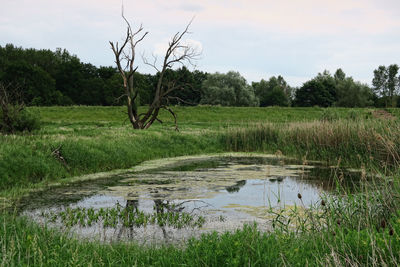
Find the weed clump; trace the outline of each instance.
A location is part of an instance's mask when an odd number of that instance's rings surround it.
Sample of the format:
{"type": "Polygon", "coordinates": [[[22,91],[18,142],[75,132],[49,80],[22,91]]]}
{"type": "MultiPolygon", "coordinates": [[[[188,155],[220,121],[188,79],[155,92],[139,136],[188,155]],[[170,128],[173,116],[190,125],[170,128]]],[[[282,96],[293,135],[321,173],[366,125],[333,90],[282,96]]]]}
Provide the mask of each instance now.
{"type": "Polygon", "coordinates": [[[34,114],[26,109],[23,101],[21,92],[19,88],[11,85],[11,84],[7,86],[1,83],[0,84],[0,132],[11,133],[36,130],[40,128],[39,117],[37,114],[34,114]]]}
{"type": "Polygon", "coordinates": [[[26,131],[29,132],[40,129],[40,118],[37,114],[31,113],[33,112],[26,110],[23,106],[22,108],[18,106],[9,105],[5,113],[4,110],[0,110],[0,132],[7,133],[11,133],[22,132],[26,131]]]}
{"type": "Polygon", "coordinates": [[[100,223],[104,228],[129,227],[145,227],[148,225],[157,225],[161,227],[167,226],[179,229],[186,227],[201,227],[205,222],[205,217],[193,215],[175,208],[177,206],[166,204],[156,206],[153,208],[157,211],[153,213],[145,213],[132,206],[121,207],[119,204],[112,208],[101,208],[97,210],[90,208],[69,208],[56,212],[52,211],[48,212],[43,212],[42,216],[46,218],[51,222],[60,222],[67,227],[72,227],[78,225],[81,227],[89,227],[95,224],[100,223]]]}

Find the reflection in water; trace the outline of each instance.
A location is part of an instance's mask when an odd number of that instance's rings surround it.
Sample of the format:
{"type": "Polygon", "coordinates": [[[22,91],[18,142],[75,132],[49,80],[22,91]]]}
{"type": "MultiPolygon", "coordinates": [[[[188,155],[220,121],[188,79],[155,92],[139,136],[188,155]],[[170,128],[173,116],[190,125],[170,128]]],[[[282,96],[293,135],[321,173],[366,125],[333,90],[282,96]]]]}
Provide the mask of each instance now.
{"type": "MultiPolygon", "coordinates": [[[[154,209],[155,209],[158,216],[162,215],[164,214],[164,210],[168,205],[169,204],[168,200],[166,204],[163,203],[163,200],[159,199],[154,199],[154,209]]],[[[159,224],[159,226],[161,229],[162,230],[164,239],[166,239],[168,238],[166,230],[164,224],[159,224]]]]}
{"type": "Polygon", "coordinates": [[[231,193],[238,192],[239,192],[240,188],[241,188],[246,184],[246,180],[240,180],[242,181],[237,181],[235,185],[230,186],[226,187],[227,192],[231,193]]]}
{"type": "MultiPolygon", "coordinates": [[[[112,207],[121,203],[125,203],[125,209],[129,209],[139,214],[145,213],[156,221],[141,227],[131,221],[125,225],[119,224],[119,228],[109,233],[104,229],[104,235],[109,235],[109,238],[144,240],[155,238],[166,240],[180,240],[209,231],[221,231],[233,229],[240,227],[245,223],[251,223],[255,221],[262,227],[268,230],[270,218],[268,214],[269,208],[282,207],[286,205],[306,206],[320,202],[320,194],[330,193],[337,183],[347,186],[350,191],[360,180],[360,172],[341,170],[325,167],[312,166],[304,165],[294,160],[276,159],[269,157],[229,157],[225,158],[212,158],[207,161],[203,159],[199,163],[194,160],[187,162],[180,162],[175,166],[153,169],[147,172],[135,173],[114,178],[108,186],[105,180],[88,182],[70,187],[55,189],[49,192],[32,195],[24,202],[28,215],[40,220],[40,211],[52,209],[66,209],[63,207],[78,207],[99,209],[105,207],[112,207]],[[189,215],[199,215],[204,216],[206,220],[201,229],[191,230],[184,227],[176,227],[170,223],[171,216],[177,216],[179,225],[186,219],[193,225],[189,215]],[[303,195],[300,202],[298,194],[303,195]],[[64,200],[69,199],[69,203],[64,200]]],[[[89,228],[79,230],[84,234],[89,232],[89,228]]]]}
{"type": "MultiPolygon", "coordinates": [[[[127,232],[127,233],[128,238],[132,239],[134,236],[134,232],[135,234],[134,228],[133,221],[126,226],[122,225],[119,229],[119,231],[117,239],[120,240],[123,235],[124,237],[124,233],[127,232]]],[[[133,210],[137,212],[138,210],[139,204],[139,200],[137,199],[128,199],[126,202],[126,206],[125,208],[133,210]]],[[[133,196],[132,194],[128,194],[128,197],[132,198],[133,196]]],[[[125,215],[128,216],[130,215],[125,215]]]]}
{"type": "MultiPolygon", "coordinates": [[[[182,202],[178,204],[172,203],[168,200],[158,199],[153,199],[154,204],[153,206],[153,210],[155,213],[152,218],[157,223],[152,226],[161,228],[164,240],[168,240],[169,237],[166,229],[168,225],[174,227],[182,227],[178,225],[171,225],[171,218],[177,223],[179,224],[179,217],[184,215],[184,211],[185,207],[183,204],[191,202],[189,201],[182,202]]],[[[135,234],[135,229],[147,226],[135,225],[133,220],[124,220],[131,222],[127,225],[123,223],[117,227],[119,230],[117,239],[121,241],[121,237],[126,236],[130,239],[134,238],[135,234]]],[[[125,210],[131,211],[133,212],[122,213],[126,216],[133,216],[144,211],[140,210],[139,199],[131,199],[126,201],[125,210]]],[[[187,222],[187,226],[189,226],[191,222],[187,222]]],[[[129,197],[134,197],[131,193],[129,197]]],[[[191,218],[194,219],[194,217],[191,218]]]]}
{"type": "Polygon", "coordinates": [[[270,180],[268,181],[273,182],[279,182],[277,183],[282,182],[285,177],[283,176],[274,176],[268,179],[270,180]]]}
{"type": "Polygon", "coordinates": [[[318,183],[322,190],[327,191],[331,191],[335,190],[339,186],[344,189],[348,192],[352,193],[358,191],[361,182],[362,176],[361,170],[356,170],[350,171],[345,169],[339,168],[319,167],[321,168],[313,168],[309,170],[306,174],[305,179],[307,179],[311,182],[318,183]]]}

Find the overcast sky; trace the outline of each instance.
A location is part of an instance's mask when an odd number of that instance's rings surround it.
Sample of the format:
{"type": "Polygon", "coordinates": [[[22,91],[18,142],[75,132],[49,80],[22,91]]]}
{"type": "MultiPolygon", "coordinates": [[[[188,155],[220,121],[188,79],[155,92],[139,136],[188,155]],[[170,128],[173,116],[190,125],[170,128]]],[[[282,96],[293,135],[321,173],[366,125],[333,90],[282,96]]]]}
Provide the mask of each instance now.
{"type": "MultiPolygon", "coordinates": [[[[307,80],[326,69],[332,73],[339,67],[357,80],[371,84],[374,69],[381,65],[400,64],[400,0],[215,0],[124,0],[125,15],[135,27],[141,24],[150,33],[138,49],[148,55],[161,53],[169,39],[175,33],[183,29],[193,16],[195,16],[188,39],[202,49],[201,59],[197,63],[197,69],[209,72],[226,72],[230,70],[238,71],[250,82],[268,78],[273,75],[281,75],[293,86],[299,86],[307,80]]],[[[105,66],[114,65],[113,56],[108,41],[121,41],[125,33],[125,24],[121,17],[121,0],[0,0],[0,46],[10,43],[27,48],[50,49],[65,48],[84,62],[105,66]]],[[[142,60],[138,57],[139,71],[146,72],[151,71],[143,65],[142,60]]]]}

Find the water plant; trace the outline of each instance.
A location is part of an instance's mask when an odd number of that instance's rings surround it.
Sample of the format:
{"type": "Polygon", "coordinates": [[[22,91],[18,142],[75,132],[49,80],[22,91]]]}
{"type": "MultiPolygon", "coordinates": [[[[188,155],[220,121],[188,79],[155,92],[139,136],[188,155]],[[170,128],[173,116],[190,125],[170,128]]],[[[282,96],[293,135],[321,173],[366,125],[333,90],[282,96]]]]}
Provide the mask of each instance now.
{"type": "Polygon", "coordinates": [[[184,227],[201,227],[205,222],[204,217],[185,212],[177,208],[179,205],[175,204],[163,203],[154,206],[154,213],[146,213],[131,205],[128,205],[124,207],[118,204],[114,207],[110,208],[102,208],[98,209],[78,207],[75,208],[67,207],[63,209],[55,211],[42,211],[41,215],[50,222],[54,223],[58,222],[67,227],[79,226],[80,227],[89,227],[95,224],[101,224],[104,228],[131,227],[145,227],[149,225],[157,225],[161,227],[170,227],[180,229],[184,227]]]}

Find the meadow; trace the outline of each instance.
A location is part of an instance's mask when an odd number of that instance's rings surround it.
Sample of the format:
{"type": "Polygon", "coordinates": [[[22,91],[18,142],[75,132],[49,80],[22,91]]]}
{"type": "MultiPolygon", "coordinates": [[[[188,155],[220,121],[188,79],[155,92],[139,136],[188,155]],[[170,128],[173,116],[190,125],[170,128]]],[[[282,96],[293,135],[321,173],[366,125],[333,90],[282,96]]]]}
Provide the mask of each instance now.
{"type": "Polygon", "coordinates": [[[161,113],[162,124],[156,123],[149,130],[134,131],[127,121],[124,107],[95,107],[76,106],[72,107],[34,107],[28,108],[41,116],[42,128],[36,132],[13,135],[0,135],[0,204],[3,210],[0,214],[0,261],[3,266],[37,265],[51,266],[156,265],[174,266],[178,265],[191,266],[225,265],[229,266],[284,265],[294,266],[315,265],[396,265],[400,263],[400,203],[399,191],[400,133],[399,112],[395,109],[386,110],[383,115],[374,109],[316,108],[238,108],[201,106],[197,107],[174,107],[178,117],[179,132],[174,131],[173,119],[166,113],[161,113]],[[303,216],[293,212],[290,216],[278,214],[275,223],[279,226],[271,233],[261,233],[256,226],[250,225],[233,233],[204,235],[200,240],[191,240],[184,249],[168,245],[161,247],[141,247],[135,244],[117,243],[108,244],[78,240],[60,232],[42,227],[16,215],[12,209],[21,197],[34,190],[40,190],[73,182],[77,176],[132,167],[147,160],[186,155],[226,152],[232,151],[270,153],[294,157],[304,160],[321,160],[328,164],[362,169],[385,177],[372,187],[362,187],[357,195],[344,193],[346,199],[327,198],[323,205],[316,207],[303,216]],[[288,220],[298,220],[303,230],[296,233],[287,229],[288,220]]]}

